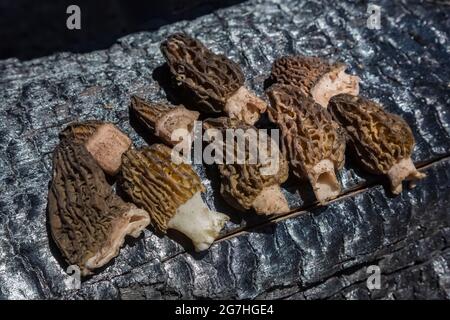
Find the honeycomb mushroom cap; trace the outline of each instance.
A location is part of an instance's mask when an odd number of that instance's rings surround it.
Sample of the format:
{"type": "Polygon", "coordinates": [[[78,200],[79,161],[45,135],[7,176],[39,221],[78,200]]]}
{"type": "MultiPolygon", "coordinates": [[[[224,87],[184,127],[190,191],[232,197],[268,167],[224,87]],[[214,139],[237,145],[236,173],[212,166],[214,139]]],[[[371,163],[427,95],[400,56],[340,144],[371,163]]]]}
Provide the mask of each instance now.
{"type": "MultiPolygon", "coordinates": [[[[287,180],[288,174],[288,164],[283,152],[278,152],[278,170],[271,174],[262,174],[262,169],[268,165],[258,161],[254,164],[249,163],[249,151],[246,147],[245,154],[245,161],[243,164],[239,163],[231,163],[217,164],[221,175],[221,193],[225,200],[236,209],[243,211],[253,208],[257,213],[266,214],[280,213],[289,210],[287,203],[278,186],[287,180]],[[265,192],[265,196],[273,200],[272,203],[263,203],[259,205],[255,201],[262,192],[267,188],[271,188],[272,192],[265,192]]],[[[257,129],[238,120],[223,117],[214,119],[206,119],[204,122],[205,129],[214,128],[224,132],[227,129],[241,129],[245,131],[249,129],[254,130],[260,134],[257,129]]],[[[267,138],[267,155],[271,156],[272,148],[278,148],[269,137],[267,138]]],[[[233,152],[237,153],[237,143],[235,143],[233,152]]]]}
{"type": "MultiPolygon", "coordinates": [[[[295,175],[302,179],[309,179],[317,196],[319,191],[315,188],[324,188],[325,193],[331,193],[334,197],[339,193],[340,188],[333,171],[343,168],[345,157],[345,138],[343,130],[332,118],[329,112],[309,97],[301,93],[295,86],[283,85],[273,85],[267,92],[272,106],[268,108],[270,120],[277,124],[281,130],[284,152],[286,152],[292,168],[295,175]]],[[[320,197],[320,201],[325,200],[320,197]]]]}
{"type": "Polygon", "coordinates": [[[376,174],[386,174],[393,164],[399,160],[411,156],[415,142],[412,132],[408,125],[401,117],[387,112],[374,102],[359,96],[343,95],[336,96],[331,99],[329,109],[333,116],[346,130],[351,145],[354,149],[356,156],[367,171],[376,174]]]}
{"type": "Polygon", "coordinates": [[[273,64],[271,73],[271,77],[276,83],[297,86],[303,94],[312,96],[315,101],[326,108],[329,100],[333,96],[342,93],[347,93],[355,95],[359,94],[359,77],[346,74],[345,71],[347,67],[344,63],[338,62],[331,63],[322,58],[316,57],[300,56],[287,56],[277,59],[273,64]]]}
{"type": "Polygon", "coordinates": [[[81,122],[73,122],[68,125],[60,132],[59,137],[62,142],[64,140],[77,142],[82,143],[86,142],[89,138],[89,137],[93,135],[100,125],[104,124],[104,121],[92,120],[88,120],[81,122]]]}
{"type": "Polygon", "coordinates": [[[425,176],[417,172],[410,159],[414,147],[415,141],[411,130],[407,123],[399,116],[385,111],[381,106],[374,102],[362,97],[343,94],[333,97],[330,101],[329,109],[333,116],[346,130],[348,138],[356,159],[368,171],[375,174],[389,174],[391,170],[397,171],[392,173],[396,177],[391,179],[394,194],[401,192],[401,181],[404,179],[419,179],[425,176]],[[403,168],[401,171],[398,165],[403,168]]]}
{"type": "Polygon", "coordinates": [[[205,190],[198,176],[189,164],[183,163],[177,164],[171,160],[171,149],[164,145],[160,144],[155,144],[149,147],[144,147],[140,149],[131,149],[124,153],[122,157],[122,174],[121,185],[123,189],[137,206],[144,209],[150,214],[151,224],[154,228],[164,233],[167,231],[169,221],[174,217],[179,207],[185,203],[197,193],[205,190]]]}
{"type": "Polygon", "coordinates": [[[198,112],[189,110],[182,105],[176,106],[171,106],[161,103],[150,103],[137,96],[132,96],[132,102],[130,108],[133,113],[136,117],[148,130],[161,138],[168,145],[173,146],[179,142],[172,140],[172,133],[178,129],[183,129],[191,134],[193,129],[194,123],[198,118],[199,114],[198,112]]]}
{"type": "Polygon", "coordinates": [[[199,41],[181,33],[177,33],[168,37],[161,45],[161,50],[177,83],[182,86],[193,100],[203,111],[208,112],[218,113],[222,112],[228,100],[244,83],[244,76],[239,66],[224,55],[216,54],[207,48],[199,41]]]}
{"type": "Polygon", "coordinates": [[[341,63],[331,64],[322,58],[316,57],[304,56],[298,55],[300,56],[286,56],[276,59],[272,66],[271,76],[276,83],[296,86],[303,90],[303,94],[307,95],[323,75],[331,71],[331,70],[339,68],[346,65],[341,63]]]}
{"type": "Polygon", "coordinates": [[[126,235],[137,237],[140,233],[149,223],[148,214],[143,210],[137,209],[134,205],[126,203],[113,193],[111,186],[107,182],[102,170],[94,159],[82,144],[63,142],[54,150],[53,163],[53,177],[49,191],[48,200],[48,210],[51,233],[54,240],[68,264],[80,266],[81,275],[87,275],[92,273],[94,269],[101,267],[117,255],[126,235]]]}

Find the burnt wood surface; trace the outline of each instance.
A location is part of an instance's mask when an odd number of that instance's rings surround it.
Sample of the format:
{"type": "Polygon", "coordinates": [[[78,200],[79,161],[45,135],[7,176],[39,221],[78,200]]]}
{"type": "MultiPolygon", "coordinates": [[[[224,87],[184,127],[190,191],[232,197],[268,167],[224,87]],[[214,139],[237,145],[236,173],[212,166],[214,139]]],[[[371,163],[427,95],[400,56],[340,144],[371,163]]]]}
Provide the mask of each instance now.
{"type": "Polygon", "coordinates": [[[432,1],[379,1],[382,11],[381,31],[367,29],[367,3],[307,1],[258,1],[254,0],[219,10],[191,21],[183,21],[161,27],[158,31],[141,32],[124,36],[108,49],[83,53],[64,52],[26,61],[11,58],[0,62],[0,298],[148,298],[260,298],[311,299],[318,298],[375,299],[450,298],[450,130],[449,95],[450,53],[448,35],[450,28],[450,6],[432,1]],[[405,189],[401,195],[393,198],[384,178],[365,173],[347,156],[347,162],[339,177],[343,186],[342,195],[327,206],[318,206],[308,186],[290,178],[283,187],[292,208],[291,212],[275,219],[268,219],[237,213],[220,199],[216,168],[196,165],[207,191],[205,198],[211,208],[230,214],[231,218],[218,241],[206,252],[198,255],[178,234],[157,235],[149,227],[137,241],[129,239],[118,257],[97,274],[83,282],[80,290],[71,290],[67,281],[66,266],[50,236],[47,218],[47,194],[51,173],[52,151],[58,143],[58,134],[70,121],[95,119],[114,122],[139,146],[155,141],[129,115],[130,95],[136,94],[153,101],[181,103],[175,91],[169,88],[170,80],[159,45],[169,34],[181,31],[198,38],[215,52],[227,55],[243,68],[247,86],[262,97],[273,60],[287,54],[315,55],[342,60],[350,66],[350,72],[361,76],[361,94],[382,104],[388,111],[401,115],[410,125],[416,140],[413,159],[419,169],[429,175],[412,190],[405,189]],[[366,284],[367,266],[378,265],[381,270],[381,289],[369,290],[366,284]]]}

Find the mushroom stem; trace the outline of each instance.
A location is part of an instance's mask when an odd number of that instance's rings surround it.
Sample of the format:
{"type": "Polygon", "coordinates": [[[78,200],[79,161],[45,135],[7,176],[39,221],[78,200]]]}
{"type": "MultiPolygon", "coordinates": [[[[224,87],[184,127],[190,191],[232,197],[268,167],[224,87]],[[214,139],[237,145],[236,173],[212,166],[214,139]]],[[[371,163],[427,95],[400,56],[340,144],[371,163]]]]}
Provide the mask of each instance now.
{"type": "MultiPolygon", "coordinates": [[[[426,174],[419,172],[414,165],[410,157],[401,160],[392,166],[389,170],[387,174],[390,180],[391,184],[391,189],[394,194],[399,194],[402,190],[402,181],[405,180],[412,181],[422,179],[426,177],[426,174]]],[[[411,186],[413,187],[416,185],[412,182],[411,186]]]]}
{"type": "Polygon", "coordinates": [[[222,228],[229,219],[229,217],[221,213],[211,211],[202,200],[200,191],[178,208],[175,214],[168,223],[168,228],[174,229],[184,234],[192,240],[196,252],[199,252],[208,249],[213,242],[218,236],[222,228]]]}
{"type": "MultiPolygon", "coordinates": [[[[150,103],[137,96],[132,96],[131,109],[140,121],[157,136],[161,138],[165,143],[171,146],[178,144],[180,136],[178,133],[183,133],[183,135],[188,135],[192,136],[192,132],[195,120],[199,117],[199,112],[186,109],[185,107],[181,105],[172,107],[159,103],[150,103]],[[175,130],[183,130],[176,133],[177,137],[173,137],[175,130]]],[[[189,139],[182,139],[183,143],[189,139]]]]}
{"type": "Polygon", "coordinates": [[[109,238],[101,249],[92,257],[87,260],[84,268],[81,272],[83,276],[91,274],[93,270],[103,266],[113,258],[118,255],[120,248],[123,244],[127,235],[137,238],[144,229],[149,225],[150,221],[149,215],[145,210],[139,209],[133,205],[130,205],[128,211],[126,212],[113,222],[112,231],[109,236],[109,238]]]}
{"type": "Polygon", "coordinates": [[[128,136],[111,123],[106,123],[101,125],[96,129],[95,133],[90,136],[85,143],[86,148],[105,172],[113,176],[119,172],[121,165],[121,155],[131,147],[132,142],[128,136]]]}
{"type": "Polygon", "coordinates": [[[286,199],[280,188],[280,186],[275,184],[271,186],[263,188],[263,189],[255,199],[252,206],[257,214],[265,215],[278,214],[289,212],[289,207],[286,199]]]}
{"type": "Polygon", "coordinates": [[[322,204],[326,201],[334,198],[338,196],[340,192],[341,188],[336,176],[333,163],[330,159],[324,159],[317,163],[312,169],[308,176],[317,200],[322,204]]]}
{"type": "Polygon", "coordinates": [[[180,142],[180,138],[183,143],[187,141],[192,142],[194,122],[198,117],[199,113],[185,109],[186,108],[177,107],[170,111],[164,115],[156,122],[155,127],[155,135],[159,136],[163,141],[172,146],[173,146],[180,142]],[[181,136],[173,136],[184,132],[185,136],[186,135],[191,137],[191,139],[181,136]]]}
{"type": "Polygon", "coordinates": [[[266,111],[267,107],[266,102],[259,98],[254,94],[244,87],[242,85],[227,101],[225,105],[224,109],[230,118],[234,119],[238,119],[243,121],[247,124],[252,125],[259,119],[260,115],[266,111]]]}
{"type": "Polygon", "coordinates": [[[331,98],[336,95],[345,93],[357,96],[359,93],[359,84],[360,78],[357,76],[353,76],[345,73],[346,66],[341,66],[343,67],[338,68],[323,75],[319,81],[315,85],[311,90],[311,95],[315,101],[321,105],[322,107],[327,108],[328,103],[331,98]]]}

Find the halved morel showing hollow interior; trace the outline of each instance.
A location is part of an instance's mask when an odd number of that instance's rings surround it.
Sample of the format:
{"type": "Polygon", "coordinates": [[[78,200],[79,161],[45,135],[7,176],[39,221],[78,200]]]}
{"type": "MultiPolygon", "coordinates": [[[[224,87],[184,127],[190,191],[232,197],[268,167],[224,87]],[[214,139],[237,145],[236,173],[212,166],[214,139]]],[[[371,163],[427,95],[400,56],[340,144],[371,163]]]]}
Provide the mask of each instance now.
{"type": "Polygon", "coordinates": [[[259,130],[236,119],[222,117],[203,121],[205,130],[215,129],[220,132],[224,147],[220,151],[224,156],[222,161],[218,165],[221,177],[221,194],[227,202],[235,208],[241,211],[252,209],[258,214],[265,215],[284,213],[290,210],[286,199],[279,185],[287,180],[288,174],[288,164],[284,155],[279,149],[277,142],[273,141],[266,131],[259,130]]]}
{"type": "Polygon", "coordinates": [[[94,158],[103,170],[110,175],[116,175],[120,169],[121,163],[121,157],[122,153],[129,149],[132,143],[128,136],[115,126],[114,124],[95,120],[89,120],[84,122],[75,122],[68,125],[60,134],[61,141],[70,141],[83,143],[94,158]]]}
{"type": "Polygon", "coordinates": [[[49,222],[52,236],[62,255],[68,264],[78,266],[83,276],[89,275],[96,269],[102,267],[118,254],[126,235],[138,237],[141,232],[150,222],[147,212],[129,203],[125,202],[115,195],[111,187],[107,182],[104,173],[92,156],[83,145],[72,142],[64,141],[55,150],[53,156],[53,176],[48,196],[48,206],[49,222]]]}
{"type": "Polygon", "coordinates": [[[294,86],[284,85],[273,85],[267,92],[272,105],[268,108],[270,120],[277,124],[281,131],[283,146],[295,175],[302,179],[309,180],[318,201],[323,203],[334,198],[339,195],[341,188],[335,172],[343,167],[345,159],[345,137],[342,128],[332,118],[329,112],[310,97],[305,95],[294,86]]]}
{"type": "Polygon", "coordinates": [[[169,147],[185,141],[192,142],[194,123],[198,118],[200,114],[196,111],[189,110],[181,105],[172,107],[166,104],[160,103],[150,103],[137,96],[132,96],[130,109],[143,126],[152,133],[161,138],[169,147]],[[190,137],[183,137],[179,135],[184,133],[180,131],[183,130],[190,137]]]}
{"type": "Polygon", "coordinates": [[[355,154],[356,160],[368,171],[375,174],[384,174],[389,177],[391,184],[391,189],[394,194],[399,194],[402,190],[402,180],[408,180],[413,181],[424,178],[426,175],[417,171],[411,159],[415,141],[411,130],[407,123],[400,117],[394,114],[386,112],[380,105],[372,101],[362,97],[343,94],[332,98],[329,105],[329,110],[346,131],[348,135],[350,145],[355,154]]]}
{"type": "Polygon", "coordinates": [[[327,108],[328,102],[332,96],[344,93],[355,95],[359,95],[359,84],[360,78],[357,76],[350,75],[345,72],[347,66],[341,62],[331,63],[322,58],[298,55],[300,56],[286,56],[278,59],[273,63],[271,76],[276,83],[291,85],[298,87],[304,94],[309,95],[318,103],[325,108],[327,108]]]}
{"type": "Polygon", "coordinates": [[[144,147],[138,150],[132,148],[123,154],[123,160],[121,185],[123,189],[137,206],[149,212],[152,226],[156,229],[164,233],[169,229],[174,229],[182,233],[191,239],[196,251],[206,250],[218,236],[225,223],[229,220],[228,216],[221,213],[211,211],[203,201],[200,194],[205,190],[198,176],[189,164],[172,160],[172,153],[170,148],[161,144],[155,144],[149,147],[144,147]]]}
{"type": "Polygon", "coordinates": [[[240,67],[224,55],[216,54],[207,48],[198,40],[181,33],[177,33],[168,37],[161,45],[161,50],[177,83],[203,112],[214,113],[226,112],[229,117],[239,119],[249,124],[254,124],[259,118],[261,113],[265,112],[268,104],[244,87],[244,76],[240,67]]]}

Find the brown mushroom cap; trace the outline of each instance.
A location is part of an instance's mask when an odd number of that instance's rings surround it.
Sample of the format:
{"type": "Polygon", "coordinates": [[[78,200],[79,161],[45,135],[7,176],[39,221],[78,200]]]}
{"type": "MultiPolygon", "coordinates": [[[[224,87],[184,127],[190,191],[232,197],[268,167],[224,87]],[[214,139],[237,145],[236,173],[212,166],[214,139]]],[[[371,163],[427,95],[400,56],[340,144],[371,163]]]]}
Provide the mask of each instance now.
{"type": "Polygon", "coordinates": [[[172,146],[178,143],[178,141],[173,141],[171,137],[173,132],[178,129],[184,129],[190,133],[192,132],[195,120],[198,120],[199,112],[189,110],[181,105],[172,107],[161,103],[150,103],[137,96],[132,96],[131,110],[139,121],[151,132],[160,137],[168,145],[172,146]]]}
{"type": "Polygon", "coordinates": [[[205,190],[198,176],[189,164],[182,163],[176,164],[172,161],[171,154],[171,149],[164,145],[160,144],[155,144],[149,147],[144,147],[139,150],[131,149],[124,153],[122,157],[122,179],[121,184],[123,189],[137,206],[146,210],[150,215],[151,221],[151,225],[155,228],[165,233],[168,227],[167,225],[169,221],[176,213],[177,208],[193,197],[194,194],[205,190]]]}
{"type": "Polygon", "coordinates": [[[411,130],[406,122],[398,116],[387,112],[374,102],[359,96],[343,95],[339,95],[332,98],[330,102],[330,111],[334,117],[346,130],[350,141],[355,150],[357,157],[366,170],[375,174],[386,174],[393,164],[399,160],[411,156],[415,142],[411,130]]]}
{"type": "MultiPolygon", "coordinates": [[[[279,189],[279,185],[287,180],[288,174],[288,165],[283,153],[279,151],[278,166],[278,170],[272,174],[262,174],[261,170],[268,165],[259,161],[254,164],[249,163],[249,151],[246,146],[245,153],[245,163],[231,163],[217,164],[221,175],[221,194],[229,204],[239,210],[244,211],[253,208],[258,214],[266,214],[281,213],[290,210],[282,193],[273,191],[275,185],[279,189]],[[255,200],[261,194],[263,190],[272,186],[272,192],[265,193],[266,196],[270,196],[272,201],[261,203],[263,199],[255,204],[255,200]]],[[[206,119],[204,122],[205,129],[214,128],[222,131],[225,138],[225,129],[242,129],[244,132],[249,129],[254,130],[255,133],[260,134],[257,129],[238,120],[223,117],[214,119],[206,119]]],[[[272,141],[268,136],[267,141],[267,155],[271,156],[272,147],[278,150],[278,146],[274,146],[272,141]]],[[[238,144],[236,142],[234,148],[235,155],[237,154],[238,144]]],[[[224,147],[224,155],[226,150],[224,147]]]]}
{"type": "Polygon", "coordinates": [[[234,62],[223,55],[216,54],[207,48],[199,41],[181,33],[177,33],[168,37],[161,45],[161,50],[169,66],[171,72],[174,76],[176,80],[189,94],[197,105],[203,110],[208,112],[219,113],[223,110],[227,101],[244,83],[244,76],[239,66],[234,62]]]}
{"type": "Polygon", "coordinates": [[[346,93],[356,95],[359,93],[359,77],[349,75],[345,73],[346,65],[340,62],[330,63],[324,59],[316,57],[300,56],[288,56],[279,58],[273,63],[271,77],[276,83],[297,86],[303,94],[312,96],[316,102],[326,108],[329,100],[333,96],[342,93],[346,93]]]}
{"type": "Polygon", "coordinates": [[[53,163],[53,177],[49,191],[48,200],[48,209],[51,234],[67,263],[80,266],[81,275],[89,275],[94,269],[104,265],[118,254],[120,248],[127,234],[137,237],[142,230],[149,224],[148,214],[143,210],[137,209],[134,205],[124,202],[114,194],[103,172],[94,159],[82,144],[63,142],[54,150],[53,163]]]}
{"type": "Polygon", "coordinates": [[[302,179],[309,179],[319,200],[324,201],[319,192],[332,196],[336,196],[341,189],[333,171],[342,168],[345,160],[345,138],[342,128],[334,121],[327,110],[299,91],[297,87],[286,85],[273,85],[267,92],[272,106],[268,108],[270,120],[277,124],[281,130],[284,151],[286,151],[295,175],[302,179]]]}
{"type": "Polygon", "coordinates": [[[92,120],[80,122],[73,122],[68,125],[60,132],[59,137],[61,141],[65,140],[83,143],[87,141],[90,136],[92,136],[100,125],[104,124],[104,121],[92,120]]]}
{"type": "Polygon", "coordinates": [[[322,58],[297,55],[299,56],[286,56],[276,59],[272,66],[271,77],[272,75],[274,81],[281,84],[292,85],[299,87],[305,95],[309,95],[309,93],[313,87],[321,78],[325,74],[335,69],[345,66],[343,63],[337,63],[331,64],[322,58]]]}
{"type": "Polygon", "coordinates": [[[386,112],[381,106],[374,102],[362,97],[343,94],[333,97],[330,101],[329,108],[334,117],[346,130],[350,144],[356,156],[355,157],[367,171],[376,174],[387,174],[391,176],[392,188],[393,192],[397,193],[401,192],[401,182],[405,179],[419,179],[425,176],[417,172],[410,159],[414,147],[415,141],[411,129],[403,119],[397,115],[386,112]]]}

